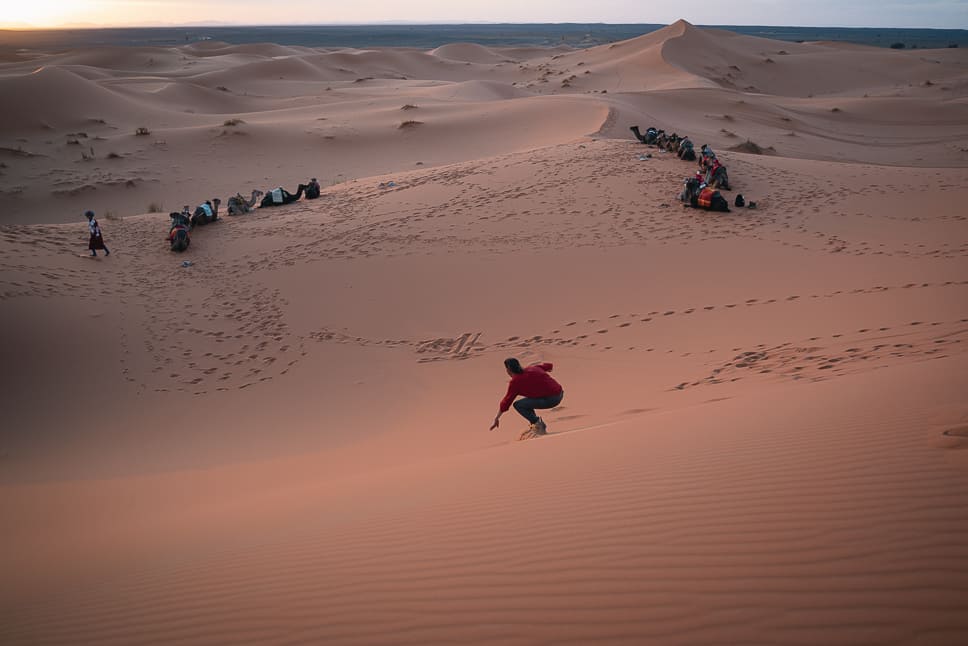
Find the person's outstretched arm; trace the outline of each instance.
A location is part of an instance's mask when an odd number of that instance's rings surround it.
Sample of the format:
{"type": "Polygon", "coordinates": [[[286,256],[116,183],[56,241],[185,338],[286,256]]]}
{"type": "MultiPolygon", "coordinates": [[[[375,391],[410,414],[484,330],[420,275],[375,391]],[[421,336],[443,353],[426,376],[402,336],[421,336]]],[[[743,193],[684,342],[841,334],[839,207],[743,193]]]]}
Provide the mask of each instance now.
{"type": "Polygon", "coordinates": [[[508,389],[505,396],[501,401],[499,405],[499,411],[494,419],[489,431],[499,427],[499,420],[501,416],[508,411],[514,398],[516,397],[517,393],[513,379],[508,385],[508,389]]]}

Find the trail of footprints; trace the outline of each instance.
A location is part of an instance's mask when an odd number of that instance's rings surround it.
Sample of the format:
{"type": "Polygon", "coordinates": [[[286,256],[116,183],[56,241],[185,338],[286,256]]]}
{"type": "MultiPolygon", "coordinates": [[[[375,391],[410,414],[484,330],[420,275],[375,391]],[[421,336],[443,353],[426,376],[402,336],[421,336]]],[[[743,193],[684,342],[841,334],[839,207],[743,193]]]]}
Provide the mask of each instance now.
{"type": "MultiPolygon", "coordinates": [[[[961,345],[963,336],[968,332],[968,317],[957,321],[941,322],[912,321],[901,327],[873,327],[785,343],[775,346],[751,349],[733,348],[739,354],[711,371],[708,376],[674,385],[676,389],[735,381],[752,374],[815,380],[833,377],[858,369],[900,359],[944,357],[946,353],[968,351],[968,344],[961,345]],[[857,341],[866,337],[870,342],[857,341]]],[[[651,353],[659,348],[638,348],[607,341],[610,334],[638,325],[644,325],[669,317],[698,315],[720,309],[767,306],[775,303],[882,293],[893,290],[958,287],[968,285],[968,280],[931,283],[909,283],[893,286],[881,286],[805,296],[790,295],[782,299],[746,299],[739,302],[688,308],[681,310],[657,310],[642,314],[612,314],[606,318],[567,322],[546,335],[512,336],[500,341],[485,343],[483,332],[467,332],[454,337],[419,340],[396,339],[374,340],[334,331],[323,330],[312,335],[315,340],[399,348],[403,347],[418,355],[417,361],[423,363],[448,360],[464,360],[490,351],[505,350],[522,352],[548,345],[594,348],[604,352],[615,350],[640,350],[651,353]]],[[[672,353],[676,350],[665,348],[665,352],[672,353]]]]}
{"type": "MultiPolygon", "coordinates": [[[[964,353],[968,344],[954,347],[968,339],[968,318],[952,322],[935,322],[928,324],[913,321],[909,326],[923,325],[933,327],[944,326],[947,331],[936,334],[917,334],[902,331],[864,341],[855,337],[844,341],[845,334],[833,334],[828,345],[810,345],[823,337],[815,337],[795,343],[788,342],[768,347],[762,344],[751,350],[732,348],[738,354],[714,369],[704,378],[689,382],[681,382],[673,388],[680,390],[692,387],[734,382],[752,374],[765,375],[786,379],[818,381],[847,374],[888,366],[905,359],[924,360],[943,358],[952,353],[964,353]]],[[[872,330],[860,328],[855,334],[864,335],[872,330]]],[[[882,327],[877,332],[888,332],[892,328],[882,327]]]]}

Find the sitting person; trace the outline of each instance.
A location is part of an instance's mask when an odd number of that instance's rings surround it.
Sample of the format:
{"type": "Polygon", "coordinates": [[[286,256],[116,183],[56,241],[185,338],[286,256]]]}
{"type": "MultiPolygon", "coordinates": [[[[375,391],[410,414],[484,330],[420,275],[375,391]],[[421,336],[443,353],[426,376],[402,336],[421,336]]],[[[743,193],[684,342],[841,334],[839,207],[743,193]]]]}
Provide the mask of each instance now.
{"type": "Polygon", "coordinates": [[[314,176],[306,186],[304,195],[306,199],[315,199],[320,197],[320,185],[314,176]]]}

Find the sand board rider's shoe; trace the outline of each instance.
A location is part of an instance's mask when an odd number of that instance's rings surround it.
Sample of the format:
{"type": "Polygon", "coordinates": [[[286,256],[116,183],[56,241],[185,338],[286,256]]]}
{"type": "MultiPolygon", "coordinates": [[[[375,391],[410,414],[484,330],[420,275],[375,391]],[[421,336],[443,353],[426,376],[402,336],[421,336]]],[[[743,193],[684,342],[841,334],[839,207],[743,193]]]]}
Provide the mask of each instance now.
{"type": "Polygon", "coordinates": [[[538,418],[538,421],[532,426],[533,432],[535,436],[541,436],[547,434],[547,430],[545,422],[540,418],[538,418]]]}

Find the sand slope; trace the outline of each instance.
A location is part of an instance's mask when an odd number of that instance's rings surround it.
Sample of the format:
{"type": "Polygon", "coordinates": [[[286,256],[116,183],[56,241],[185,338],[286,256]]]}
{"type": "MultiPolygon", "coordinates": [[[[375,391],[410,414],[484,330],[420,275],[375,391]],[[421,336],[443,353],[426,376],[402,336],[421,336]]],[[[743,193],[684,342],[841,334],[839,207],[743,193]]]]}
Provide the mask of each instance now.
{"type": "Polygon", "coordinates": [[[959,644],[968,639],[968,401],[968,284],[963,53],[918,53],[910,65],[931,65],[945,85],[898,88],[897,52],[749,39],[680,23],[639,39],[584,51],[504,51],[465,43],[430,51],[333,51],[210,43],[144,53],[162,70],[117,61],[117,52],[66,52],[34,74],[28,64],[4,63],[0,83],[20,91],[0,157],[8,224],[0,225],[0,359],[5,367],[0,434],[0,644],[265,643],[959,644]],[[675,195],[695,166],[630,138],[630,124],[677,130],[712,144],[729,168],[731,182],[759,207],[718,215],[681,207],[675,195]],[[168,216],[132,206],[156,197],[166,210],[252,188],[296,183],[314,174],[324,181],[323,197],[196,227],[188,252],[173,255],[164,242],[168,216]],[[523,424],[513,410],[487,432],[506,383],[502,360],[551,361],[566,393],[562,406],[546,413],[550,436],[517,443],[523,424]],[[86,224],[76,214],[95,205],[112,256],[86,259],[86,224]],[[743,70],[729,85],[694,53],[699,46],[743,70]],[[783,81],[755,69],[766,47],[786,50],[783,81]],[[748,138],[775,149],[765,156],[732,151],[748,138]],[[848,87],[876,65],[884,85],[848,87]],[[76,105],[45,100],[64,87],[78,96],[76,105]],[[840,60],[822,84],[811,71],[840,60]],[[100,152],[93,161],[73,158],[90,145],[100,152]]]}

